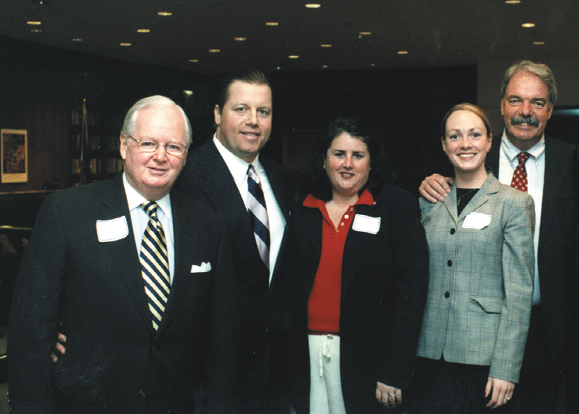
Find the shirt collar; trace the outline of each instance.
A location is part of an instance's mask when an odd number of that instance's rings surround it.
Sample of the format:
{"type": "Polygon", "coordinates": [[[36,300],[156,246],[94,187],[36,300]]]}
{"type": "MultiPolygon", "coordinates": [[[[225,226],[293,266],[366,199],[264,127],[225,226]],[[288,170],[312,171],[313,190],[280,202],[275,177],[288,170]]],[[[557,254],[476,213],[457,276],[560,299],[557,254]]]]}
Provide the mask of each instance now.
{"type": "MultiPolygon", "coordinates": [[[[325,204],[326,202],[319,199],[315,197],[310,193],[303,202],[303,206],[312,208],[316,208],[321,209],[323,206],[325,209],[325,204]]],[[[365,189],[362,194],[354,205],[371,205],[375,204],[374,199],[372,195],[368,189],[365,189]]]]}
{"type": "Polygon", "coordinates": [[[262,176],[263,170],[260,162],[259,161],[259,153],[252,163],[248,163],[235,155],[222,145],[214,133],[213,141],[216,147],[230,171],[237,186],[241,187],[246,176],[249,165],[253,165],[258,175],[262,176]]]}
{"type": "MultiPolygon", "coordinates": [[[[501,143],[501,150],[506,156],[512,163],[517,156],[522,151],[515,146],[508,138],[505,129],[502,136],[501,143]]],[[[530,154],[536,160],[544,153],[545,147],[545,139],[544,135],[533,147],[528,150],[524,151],[530,154]]]]}
{"type": "MultiPolygon", "coordinates": [[[[140,207],[142,203],[149,201],[136,190],[128,181],[126,177],[126,173],[123,173],[123,182],[128,203],[129,211],[140,207]]],[[[170,219],[172,218],[170,196],[170,194],[166,194],[162,199],[156,201],[163,213],[170,219]]]]}

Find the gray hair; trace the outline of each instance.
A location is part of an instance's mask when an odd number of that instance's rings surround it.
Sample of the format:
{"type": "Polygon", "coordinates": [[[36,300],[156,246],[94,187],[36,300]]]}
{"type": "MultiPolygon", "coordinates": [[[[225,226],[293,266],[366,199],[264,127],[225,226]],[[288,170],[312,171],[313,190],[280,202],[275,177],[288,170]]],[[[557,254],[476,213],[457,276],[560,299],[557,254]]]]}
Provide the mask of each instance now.
{"type": "Polygon", "coordinates": [[[192,141],[192,134],[190,122],[183,109],[169,98],[159,95],[154,96],[147,97],[138,101],[130,108],[125,117],[121,133],[127,137],[132,135],[134,132],[137,115],[140,110],[151,107],[172,107],[177,108],[182,115],[185,122],[185,136],[188,147],[192,141]]]}
{"type": "Polygon", "coordinates": [[[537,63],[527,60],[516,61],[511,67],[506,70],[503,80],[500,92],[502,100],[505,96],[506,90],[509,82],[513,75],[521,71],[527,71],[537,76],[547,85],[549,92],[549,106],[552,107],[557,99],[558,94],[556,80],[550,68],[546,65],[537,63]]]}

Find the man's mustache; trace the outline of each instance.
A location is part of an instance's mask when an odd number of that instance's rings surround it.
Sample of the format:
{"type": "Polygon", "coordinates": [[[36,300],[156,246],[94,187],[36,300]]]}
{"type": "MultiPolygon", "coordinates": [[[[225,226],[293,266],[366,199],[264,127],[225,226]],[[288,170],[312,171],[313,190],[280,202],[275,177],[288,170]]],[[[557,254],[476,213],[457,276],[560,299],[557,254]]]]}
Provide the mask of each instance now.
{"type": "Polygon", "coordinates": [[[512,124],[510,125],[517,125],[526,124],[534,127],[538,127],[539,125],[539,121],[531,116],[522,116],[520,117],[516,117],[511,119],[510,123],[512,124]]]}

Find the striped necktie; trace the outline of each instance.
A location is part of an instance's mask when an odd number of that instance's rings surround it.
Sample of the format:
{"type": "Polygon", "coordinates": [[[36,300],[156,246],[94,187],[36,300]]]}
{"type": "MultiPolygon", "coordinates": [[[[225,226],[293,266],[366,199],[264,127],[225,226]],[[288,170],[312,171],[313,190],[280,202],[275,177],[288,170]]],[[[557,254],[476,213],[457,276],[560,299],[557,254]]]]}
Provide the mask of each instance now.
{"type": "Polygon", "coordinates": [[[255,171],[254,167],[250,164],[247,171],[248,179],[248,211],[256,242],[260,256],[265,265],[269,270],[269,252],[270,240],[268,216],[264,196],[259,177],[255,171]]]}
{"type": "Polygon", "coordinates": [[[167,247],[164,231],[157,215],[158,203],[150,201],[140,205],[149,217],[148,223],[143,237],[141,246],[140,259],[145,290],[148,298],[148,302],[152,317],[152,324],[155,330],[158,330],[170,291],[170,278],[167,247]]]}

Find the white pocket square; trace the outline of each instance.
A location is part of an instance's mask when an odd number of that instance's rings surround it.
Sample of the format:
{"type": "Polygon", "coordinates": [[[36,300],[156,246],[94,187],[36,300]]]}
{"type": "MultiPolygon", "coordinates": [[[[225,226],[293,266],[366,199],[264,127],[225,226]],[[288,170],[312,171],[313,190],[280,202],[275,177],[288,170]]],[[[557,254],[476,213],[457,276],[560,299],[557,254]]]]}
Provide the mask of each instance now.
{"type": "Polygon", "coordinates": [[[202,264],[200,265],[192,265],[191,269],[191,273],[202,273],[211,271],[212,268],[210,263],[208,262],[202,262],[202,264]]]}

